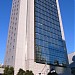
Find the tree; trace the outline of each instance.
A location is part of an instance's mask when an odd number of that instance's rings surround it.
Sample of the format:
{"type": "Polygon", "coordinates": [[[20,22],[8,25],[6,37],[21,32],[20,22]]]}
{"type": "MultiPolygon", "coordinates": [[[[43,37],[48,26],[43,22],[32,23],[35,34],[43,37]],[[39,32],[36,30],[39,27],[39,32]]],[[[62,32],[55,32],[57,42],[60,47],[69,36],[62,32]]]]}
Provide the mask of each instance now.
{"type": "Polygon", "coordinates": [[[12,67],[8,67],[8,66],[4,68],[4,75],[14,75],[14,68],[12,67]]]}
{"type": "Polygon", "coordinates": [[[32,71],[26,70],[25,75],[34,75],[32,71]]]}
{"type": "Polygon", "coordinates": [[[19,75],[34,75],[33,72],[28,70],[24,71],[24,70],[20,68],[18,73],[16,74],[19,75]]]}
{"type": "Polygon", "coordinates": [[[16,74],[19,75],[25,75],[25,71],[24,70],[20,68],[18,73],[16,74]]]}
{"type": "Polygon", "coordinates": [[[8,66],[4,68],[4,75],[8,75],[9,66],[8,68],[8,66]]]}
{"type": "Polygon", "coordinates": [[[12,67],[11,66],[8,70],[9,75],[14,75],[14,68],[12,67]]]}

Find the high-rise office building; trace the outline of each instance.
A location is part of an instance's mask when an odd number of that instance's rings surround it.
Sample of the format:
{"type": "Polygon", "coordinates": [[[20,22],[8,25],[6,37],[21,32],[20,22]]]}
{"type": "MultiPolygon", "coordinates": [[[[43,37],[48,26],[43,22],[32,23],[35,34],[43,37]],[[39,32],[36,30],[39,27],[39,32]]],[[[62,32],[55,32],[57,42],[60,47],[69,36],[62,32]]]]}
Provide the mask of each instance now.
{"type": "Polygon", "coordinates": [[[67,68],[65,70],[64,66],[65,68],[68,64],[67,53],[65,42],[64,33],[62,23],[60,12],[58,1],[59,0],[13,0],[12,5],[11,15],[10,19],[8,35],[7,44],[5,59],[4,64],[5,65],[13,66],[15,70],[15,75],[18,71],[20,67],[21,68],[25,70],[32,70],[34,74],[35,75],[39,75],[41,73],[43,75],[47,75],[48,71],[52,69],[55,69],[58,74],[62,73],[62,74],[66,75],[67,72],[65,72],[67,68]]]}

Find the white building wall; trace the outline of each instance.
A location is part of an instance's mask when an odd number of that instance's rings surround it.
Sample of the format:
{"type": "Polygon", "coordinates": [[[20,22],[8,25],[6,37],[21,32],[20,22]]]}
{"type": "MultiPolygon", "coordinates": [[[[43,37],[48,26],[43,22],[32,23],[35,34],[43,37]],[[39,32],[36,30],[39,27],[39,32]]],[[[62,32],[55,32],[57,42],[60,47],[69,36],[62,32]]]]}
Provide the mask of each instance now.
{"type": "Polygon", "coordinates": [[[15,55],[16,51],[15,53],[16,49],[16,45],[17,37],[18,23],[19,10],[19,6],[20,0],[13,0],[12,5],[11,13],[9,25],[9,28],[7,42],[6,52],[5,56],[4,65],[7,65],[14,66],[15,62],[15,55]]]}
{"type": "Polygon", "coordinates": [[[19,68],[21,68],[25,70],[25,56],[27,48],[27,44],[26,33],[26,25],[27,11],[27,0],[21,0],[20,3],[20,7],[19,16],[18,27],[17,40],[16,48],[15,61],[15,75],[16,75],[17,71],[18,73],[19,68]]]}
{"type": "Polygon", "coordinates": [[[75,52],[68,54],[69,65],[70,64],[74,62],[72,59],[74,55],[75,57],[75,52]]]}
{"type": "Polygon", "coordinates": [[[38,75],[39,73],[41,73],[42,70],[44,67],[43,73],[46,72],[47,69],[49,69],[49,66],[48,65],[47,66],[45,64],[39,64],[39,63],[34,62],[34,0],[31,0],[32,1],[28,0],[28,14],[27,15],[28,17],[27,17],[27,60],[26,61],[27,64],[26,64],[26,69],[31,70],[33,71],[34,75],[38,75]],[[44,68],[45,67],[45,68],[44,68]]]}

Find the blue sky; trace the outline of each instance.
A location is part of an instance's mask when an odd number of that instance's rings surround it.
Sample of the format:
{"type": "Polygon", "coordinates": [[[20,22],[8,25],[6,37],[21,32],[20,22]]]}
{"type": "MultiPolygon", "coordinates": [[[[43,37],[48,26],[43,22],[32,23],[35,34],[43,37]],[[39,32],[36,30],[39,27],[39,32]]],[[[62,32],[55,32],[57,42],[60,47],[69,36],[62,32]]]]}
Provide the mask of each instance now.
{"type": "MultiPolygon", "coordinates": [[[[75,37],[74,32],[74,24],[75,26],[74,19],[74,0],[59,0],[61,12],[62,18],[64,29],[65,34],[66,42],[68,53],[74,52],[75,48],[74,47],[74,35],[75,37]]],[[[11,10],[12,0],[0,0],[0,63],[3,63],[4,62],[4,58],[6,46],[7,37],[9,24],[10,14],[11,10]]]]}

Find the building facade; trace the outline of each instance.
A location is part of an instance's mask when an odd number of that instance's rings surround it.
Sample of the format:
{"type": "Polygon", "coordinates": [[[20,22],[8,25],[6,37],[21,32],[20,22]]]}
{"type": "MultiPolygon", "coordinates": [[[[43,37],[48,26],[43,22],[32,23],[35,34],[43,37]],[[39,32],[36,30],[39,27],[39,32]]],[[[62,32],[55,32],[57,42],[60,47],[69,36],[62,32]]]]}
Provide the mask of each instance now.
{"type": "MultiPolygon", "coordinates": [[[[68,55],[69,64],[73,63],[75,60],[75,52],[73,52],[69,54],[68,55]],[[73,58],[74,58],[74,59],[73,60],[73,58]]],[[[73,66],[75,66],[74,64],[73,66]]]]}
{"type": "Polygon", "coordinates": [[[13,0],[12,5],[11,15],[10,19],[8,35],[7,44],[5,59],[4,64],[5,65],[13,66],[15,70],[15,75],[18,71],[20,67],[21,68],[25,70],[32,70],[34,74],[35,75],[39,75],[40,72],[43,75],[47,75],[48,71],[49,71],[53,68],[55,69],[58,74],[62,75],[62,74],[66,75],[68,72],[68,75],[70,75],[67,68],[64,68],[68,66],[68,62],[67,53],[65,42],[64,33],[62,23],[60,12],[58,0],[13,0]]]}
{"type": "Polygon", "coordinates": [[[3,75],[4,73],[4,68],[0,68],[0,75],[3,75]]]}
{"type": "Polygon", "coordinates": [[[72,75],[75,75],[75,52],[71,52],[73,53],[68,54],[69,66],[71,69],[71,71],[72,75]]]}

